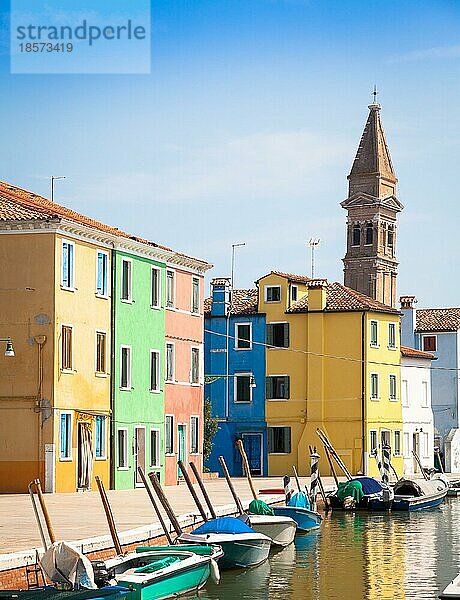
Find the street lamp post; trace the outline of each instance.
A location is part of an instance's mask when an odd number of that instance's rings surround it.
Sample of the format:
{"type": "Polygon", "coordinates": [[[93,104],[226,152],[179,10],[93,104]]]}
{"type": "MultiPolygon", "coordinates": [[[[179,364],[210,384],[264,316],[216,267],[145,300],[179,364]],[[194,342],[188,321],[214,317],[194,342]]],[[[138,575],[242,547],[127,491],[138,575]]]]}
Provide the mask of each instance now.
{"type": "Polygon", "coordinates": [[[0,338],[0,342],[6,342],[6,345],[4,355],[6,357],[14,357],[15,355],[13,346],[12,341],[10,337],[6,337],[8,338],[0,338]]]}
{"type": "Polygon", "coordinates": [[[64,179],[67,177],[63,176],[52,176],[50,177],[51,187],[51,202],[55,203],[54,202],[54,182],[57,180],[64,179]]]}

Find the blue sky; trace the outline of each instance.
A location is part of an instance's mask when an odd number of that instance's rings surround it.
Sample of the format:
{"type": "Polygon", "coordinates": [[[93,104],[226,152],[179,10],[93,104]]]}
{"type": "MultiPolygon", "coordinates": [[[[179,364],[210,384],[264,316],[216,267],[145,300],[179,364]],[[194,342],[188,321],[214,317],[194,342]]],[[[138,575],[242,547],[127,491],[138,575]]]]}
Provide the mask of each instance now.
{"type": "Polygon", "coordinates": [[[297,0],[153,0],[151,75],[9,75],[6,1],[0,0],[3,7],[0,65],[0,178],[48,196],[50,175],[65,175],[68,179],[56,183],[56,201],[108,223],[213,262],[212,276],[228,275],[232,242],[247,242],[237,255],[236,285],[247,286],[270,269],[308,274],[311,259],[305,242],[314,235],[323,241],[317,254],[317,274],[341,281],[345,239],[345,213],[338,205],[346,196],[349,172],[364,124],[374,82],[379,87],[382,117],[399,183],[399,197],[405,206],[398,229],[399,294],[416,294],[420,306],[460,306],[459,287],[456,279],[458,254],[460,123],[458,112],[460,89],[460,5],[457,1],[297,0]]]}

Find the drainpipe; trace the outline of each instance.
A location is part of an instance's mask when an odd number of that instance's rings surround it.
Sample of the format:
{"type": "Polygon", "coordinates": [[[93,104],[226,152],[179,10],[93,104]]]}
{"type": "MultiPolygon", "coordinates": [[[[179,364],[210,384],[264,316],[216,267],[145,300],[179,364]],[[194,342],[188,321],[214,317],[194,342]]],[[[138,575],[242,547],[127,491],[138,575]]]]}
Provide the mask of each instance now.
{"type": "Polygon", "coordinates": [[[363,311],[361,321],[361,335],[362,339],[361,350],[361,376],[362,398],[362,463],[363,473],[367,475],[366,452],[367,443],[366,428],[366,401],[365,368],[365,319],[366,313],[363,311]]]}
{"type": "Polygon", "coordinates": [[[111,356],[110,367],[111,371],[110,375],[111,379],[110,390],[110,407],[111,411],[110,426],[110,437],[111,441],[110,448],[110,489],[115,489],[115,483],[116,436],[115,425],[115,336],[115,322],[116,276],[115,246],[112,242],[111,278],[111,356]]]}

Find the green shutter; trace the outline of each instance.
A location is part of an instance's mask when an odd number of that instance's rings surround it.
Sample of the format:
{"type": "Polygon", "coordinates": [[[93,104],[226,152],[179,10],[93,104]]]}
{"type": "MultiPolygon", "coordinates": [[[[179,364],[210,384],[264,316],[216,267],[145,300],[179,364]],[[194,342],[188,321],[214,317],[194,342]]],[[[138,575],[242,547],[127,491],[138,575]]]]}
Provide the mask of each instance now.
{"type": "Polygon", "coordinates": [[[284,427],[284,450],[287,454],[291,452],[291,428],[289,427],[284,427]]]}
{"type": "Polygon", "coordinates": [[[285,399],[289,399],[290,395],[290,380],[289,376],[285,376],[284,391],[284,397],[285,399]]]}
{"type": "Polygon", "coordinates": [[[271,324],[267,324],[266,329],[266,341],[267,345],[272,346],[273,346],[273,325],[271,324]]]}
{"type": "Polygon", "coordinates": [[[272,399],[273,397],[273,378],[269,376],[267,376],[266,379],[266,399],[272,399]]]}
{"type": "Polygon", "coordinates": [[[283,347],[287,348],[288,346],[289,348],[289,323],[285,323],[284,325],[284,329],[283,334],[284,334],[283,347]]]}
{"type": "Polygon", "coordinates": [[[268,435],[267,440],[267,449],[268,453],[274,452],[273,451],[273,428],[269,427],[267,431],[268,435]]]}

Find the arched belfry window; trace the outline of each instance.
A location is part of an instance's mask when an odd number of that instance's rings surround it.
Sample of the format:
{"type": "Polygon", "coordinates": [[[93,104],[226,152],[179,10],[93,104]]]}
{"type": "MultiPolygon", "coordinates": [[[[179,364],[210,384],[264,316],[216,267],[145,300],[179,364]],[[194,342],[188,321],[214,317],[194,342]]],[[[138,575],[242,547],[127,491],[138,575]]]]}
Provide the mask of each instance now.
{"type": "Polygon", "coordinates": [[[353,226],[352,235],[352,246],[360,246],[361,238],[361,231],[359,225],[355,225],[353,226]]]}
{"type": "Polygon", "coordinates": [[[366,228],[366,242],[365,240],[366,245],[372,245],[373,243],[373,224],[370,222],[368,222],[366,228]]]}

